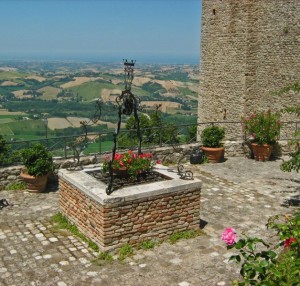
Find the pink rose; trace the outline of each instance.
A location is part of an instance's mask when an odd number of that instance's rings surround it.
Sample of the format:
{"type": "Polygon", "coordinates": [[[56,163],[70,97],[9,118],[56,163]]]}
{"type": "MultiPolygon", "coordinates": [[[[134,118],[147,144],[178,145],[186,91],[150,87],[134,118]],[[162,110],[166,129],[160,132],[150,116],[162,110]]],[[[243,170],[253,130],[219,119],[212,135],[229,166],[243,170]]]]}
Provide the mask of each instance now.
{"type": "Polygon", "coordinates": [[[233,245],[236,241],[236,236],[235,229],[231,228],[226,228],[224,232],[222,234],[221,239],[228,245],[233,245]]]}

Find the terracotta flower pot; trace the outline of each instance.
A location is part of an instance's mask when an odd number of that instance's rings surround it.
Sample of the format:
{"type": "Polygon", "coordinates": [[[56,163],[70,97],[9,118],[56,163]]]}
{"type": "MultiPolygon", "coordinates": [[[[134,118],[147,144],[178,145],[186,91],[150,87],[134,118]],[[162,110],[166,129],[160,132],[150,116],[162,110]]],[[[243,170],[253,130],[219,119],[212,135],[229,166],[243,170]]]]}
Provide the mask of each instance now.
{"type": "Polygon", "coordinates": [[[221,162],[224,156],[224,149],[223,147],[215,148],[205,147],[201,147],[201,148],[204,152],[210,163],[217,163],[221,162]]]}
{"type": "Polygon", "coordinates": [[[44,191],[46,187],[48,174],[47,174],[43,176],[35,177],[30,175],[24,171],[22,170],[20,175],[21,177],[27,185],[27,189],[31,192],[36,192],[36,193],[40,192],[44,192],[44,191]]]}
{"type": "Polygon", "coordinates": [[[271,154],[272,154],[273,146],[271,145],[265,144],[261,145],[256,143],[251,143],[251,145],[255,160],[258,161],[266,161],[270,160],[271,154]]]}

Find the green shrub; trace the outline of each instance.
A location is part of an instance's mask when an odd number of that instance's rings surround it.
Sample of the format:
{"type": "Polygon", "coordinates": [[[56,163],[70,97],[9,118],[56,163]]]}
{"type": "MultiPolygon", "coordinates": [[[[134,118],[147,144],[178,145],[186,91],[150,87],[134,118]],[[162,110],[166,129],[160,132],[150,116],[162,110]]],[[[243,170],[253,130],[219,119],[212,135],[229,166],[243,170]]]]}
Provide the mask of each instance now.
{"type": "Polygon", "coordinates": [[[295,286],[299,285],[300,277],[300,213],[296,213],[293,217],[283,216],[275,216],[270,218],[267,227],[276,230],[280,240],[275,246],[270,245],[259,238],[245,236],[236,241],[236,234],[234,228],[226,228],[222,235],[222,240],[226,242],[228,250],[234,248],[238,250],[239,254],[231,256],[229,260],[235,261],[237,263],[241,263],[240,273],[243,279],[239,281],[234,281],[233,285],[244,286],[252,285],[281,286],[295,286]],[[280,251],[275,251],[276,248],[280,251]]]}
{"type": "Polygon", "coordinates": [[[24,149],[20,151],[21,160],[23,163],[29,175],[37,177],[38,176],[42,176],[47,174],[52,171],[54,167],[53,162],[52,155],[46,148],[46,147],[41,144],[36,144],[28,148],[24,149]]]}
{"type": "Polygon", "coordinates": [[[207,127],[202,131],[201,135],[202,143],[204,147],[208,147],[213,148],[221,147],[221,141],[225,136],[225,129],[217,126],[211,126],[207,127]]]}

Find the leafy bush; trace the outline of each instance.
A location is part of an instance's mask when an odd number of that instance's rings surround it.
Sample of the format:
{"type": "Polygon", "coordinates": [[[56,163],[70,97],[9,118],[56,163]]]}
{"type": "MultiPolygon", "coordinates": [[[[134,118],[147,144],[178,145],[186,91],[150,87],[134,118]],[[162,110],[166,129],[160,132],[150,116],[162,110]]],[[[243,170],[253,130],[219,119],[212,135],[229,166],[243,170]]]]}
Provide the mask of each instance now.
{"type": "Polygon", "coordinates": [[[281,125],[280,120],[280,113],[278,112],[273,113],[269,110],[270,111],[264,112],[254,113],[247,117],[242,117],[242,125],[249,139],[253,142],[260,144],[275,144],[276,140],[280,133],[280,129],[281,125]]]}
{"type": "Polygon", "coordinates": [[[227,243],[227,248],[229,249],[236,248],[241,254],[233,255],[228,259],[237,263],[242,263],[240,273],[244,280],[234,282],[234,285],[244,286],[247,285],[258,285],[275,286],[279,285],[294,286],[299,285],[300,277],[300,213],[296,213],[293,217],[283,216],[285,217],[275,216],[270,218],[267,227],[276,230],[281,241],[274,246],[271,246],[259,238],[246,236],[236,241],[236,234],[234,228],[226,228],[222,235],[222,239],[227,243]],[[258,245],[260,245],[260,250],[256,250],[258,245]],[[281,251],[274,251],[278,249],[281,251]],[[262,247],[265,247],[262,251],[262,247]]]}
{"type": "Polygon", "coordinates": [[[225,129],[217,126],[209,126],[204,129],[201,134],[202,143],[204,147],[209,147],[214,148],[221,147],[221,141],[225,136],[225,129]]]}
{"type": "MultiPolygon", "coordinates": [[[[283,162],[281,166],[280,165],[281,170],[288,172],[294,171],[299,172],[300,168],[300,143],[297,139],[300,135],[300,131],[298,129],[294,134],[294,136],[295,140],[291,140],[289,144],[294,144],[296,145],[296,149],[295,151],[290,153],[289,156],[290,156],[290,160],[283,162]]],[[[289,113],[293,113],[297,115],[299,118],[300,114],[300,105],[294,105],[296,106],[287,107],[285,111],[289,113]]],[[[297,88],[298,86],[298,92],[299,90],[300,84],[296,84],[297,88]]]]}
{"type": "Polygon", "coordinates": [[[47,174],[52,171],[54,167],[53,163],[52,154],[48,151],[44,145],[40,144],[36,144],[28,148],[24,149],[20,151],[20,153],[21,159],[29,175],[34,176],[42,176],[47,174]]]}
{"type": "Polygon", "coordinates": [[[2,166],[6,164],[7,163],[9,163],[8,157],[9,151],[8,145],[7,145],[5,140],[1,134],[0,136],[0,166],[2,166]]]}

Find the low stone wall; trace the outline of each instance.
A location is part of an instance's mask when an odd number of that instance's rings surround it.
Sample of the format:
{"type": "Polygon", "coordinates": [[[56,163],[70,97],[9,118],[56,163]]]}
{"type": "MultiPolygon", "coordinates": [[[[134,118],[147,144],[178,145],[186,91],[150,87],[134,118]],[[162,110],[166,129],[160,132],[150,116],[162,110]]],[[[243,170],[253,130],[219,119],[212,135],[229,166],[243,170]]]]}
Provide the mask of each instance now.
{"type": "Polygon", "coordinates": [[[133,186],[126,189],[117,190],[108,196],[105,193],[105,186],[96,181],[99,186],[95,187],[94,177],[84,178],[82,172],[74,174],[65,170],[59,171],[60,199],[60,204],[61,212],[70,220],[75,223],[81,232],[98,244],[102,251],[120,247],[127,242],[133,245],[146,240],[153,239],[162,239],[168,237],[173,233],[191,229],[199,229],[200,217],[200,203],[201,181],[197,179],[190,181],[180,180],[176,173],[172,173],[173,179],[166,181],[138,186],[133,186]],[[74,182],[73,180],[78,180],[78,183],[74,182]],[[82,183],[82,187],[77,185],[82,183]]]}
{"type": "Polygon", "coordinates": [[[20,171],[21,173],[22,166],[12,166],[14,167],[1,168],[0,171],[0,190],[2,190],[7,186],[11,184],[16,183],[22,180],[20,176],[20,171]]]}
{"type": "MultiPolygon", "coordinates": [[[[194,149],[199,149],[199,143],[195,143],[193,144],[189,144],[172,147],[165,147],[157,148],[149,150],[142,150],[145,152],[151,152],[156,160],[160,160],[164,163],[169,164],[176,164],[180,158],[184,162],[189,161],[189,157],[194,149]]],[[[225,157],[236,157],[251,156],[249,147],[245,143],[241,141],[224,141],[225,153],[225,157]]],[[[0,190],[4,189],[4,187],[10,184],[15,183],[21,180],[19,176],[22,166],[16,166],[12,167],[0,168],[0,190]]],[[[287,141],[280,141],[274,150],[275,157],[279,157],[285,155],[296,149],[290,146],[287,141]]],[[[57,169],[63,168],[63,169],[72,167],[72,166],[76,165],[73,159],[56,159],[55,161],[57,169]]],[[[84,166],[94,164],[96,163],[96,158],[93,156],[86,156],[88,157],[81,158],[80,165],[84,166]]],[[[102,162],[105,156],[101,157],[99,161],[102,162]]]]}

